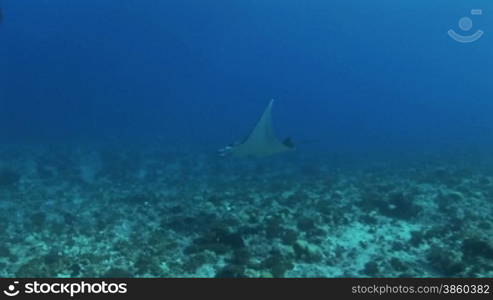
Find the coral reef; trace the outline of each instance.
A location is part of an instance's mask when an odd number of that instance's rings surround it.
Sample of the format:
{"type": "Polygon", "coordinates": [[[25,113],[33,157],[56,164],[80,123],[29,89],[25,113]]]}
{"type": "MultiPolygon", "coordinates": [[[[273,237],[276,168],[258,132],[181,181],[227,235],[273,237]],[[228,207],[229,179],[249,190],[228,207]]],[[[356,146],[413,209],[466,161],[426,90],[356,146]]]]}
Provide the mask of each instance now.
{"type": "Polygon", "coordinates": [[[0,167],[0,277],[270,277],[439,277],[492,277],[493,269],[493,167],[455,166],[449,162],[419,163],[396,167],[390,165],[376,168],[369,165],[334,167],[334,162],[323,157],[309,158],[294,155],[266,160],[234,160],[163,147],[134,148],[107,145],[88,147],[28,147],[18,150],[16,159],[5,159],[13,151],[5,146],[0,151],[0,160],[9,162],[0,167]]]}

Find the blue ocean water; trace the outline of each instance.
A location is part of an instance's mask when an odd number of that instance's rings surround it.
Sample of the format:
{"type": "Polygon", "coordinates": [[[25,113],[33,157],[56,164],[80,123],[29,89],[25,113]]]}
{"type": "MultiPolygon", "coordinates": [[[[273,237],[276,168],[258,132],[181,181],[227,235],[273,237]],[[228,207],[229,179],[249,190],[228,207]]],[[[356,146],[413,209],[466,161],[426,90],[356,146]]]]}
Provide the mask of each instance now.
{"type": "Polygon", "coordinates": [[[398,276],[491,277],[493,264],[492,216],[493,178],[493,22],[491,1],[322,1],[268,0],[264,1],[116,0],[63,1],[59,0],[3,0],[0,6],[0,205],[7,213],[0,222],[0,276],[229,277],[277,277],[398,276]],[[297,150],[261,159],[218,157],[216,150],[247,136],[270,99],[276,99],[272,117],[279,138],[292,137],[297,150]],[[448,34],[449,29],[471,40],[480,32],[477,40],[458,41],[448,34]],[[134,253],[134,244],[143,245],[134,253]]]}

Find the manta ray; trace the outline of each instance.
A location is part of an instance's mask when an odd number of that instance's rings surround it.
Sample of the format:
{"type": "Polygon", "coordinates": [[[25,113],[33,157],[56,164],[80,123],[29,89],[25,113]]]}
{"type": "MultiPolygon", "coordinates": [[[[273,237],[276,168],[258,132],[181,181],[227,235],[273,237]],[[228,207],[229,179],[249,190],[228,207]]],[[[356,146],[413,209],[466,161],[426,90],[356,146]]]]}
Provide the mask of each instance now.
{"type": "Polygon", "coordinates": [[[230,155],[238,157],[263,157],[294,150],[295,147],[290,138],[287,138],[283,141],[278,140],[274,133],[272,122],[272,109],[274,100],[270,100],[270,101],[262,115],[251,132],[242,142],[233,144],[219,150],[219,154],[222,156],[230,155]]]}

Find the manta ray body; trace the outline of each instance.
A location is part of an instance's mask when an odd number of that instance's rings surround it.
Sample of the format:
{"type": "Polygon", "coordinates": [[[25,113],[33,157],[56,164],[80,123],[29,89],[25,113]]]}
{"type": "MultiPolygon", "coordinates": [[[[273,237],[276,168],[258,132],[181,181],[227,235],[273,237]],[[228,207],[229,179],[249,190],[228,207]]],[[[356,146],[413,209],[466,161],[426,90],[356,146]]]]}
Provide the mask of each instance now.
{"type": "Polygon", "coordinates": [[[274,133],[272,122],[272,109],[274,100],[271,100],[260,118],[251,132],[241,143],[237,143],[226,147],[220,150],[220,155],[224,156],[230,154],[237,157],[263,157],[294,150],[296,148],[289,138],[288,138],[283,141],[278,140],[274,133]]]}

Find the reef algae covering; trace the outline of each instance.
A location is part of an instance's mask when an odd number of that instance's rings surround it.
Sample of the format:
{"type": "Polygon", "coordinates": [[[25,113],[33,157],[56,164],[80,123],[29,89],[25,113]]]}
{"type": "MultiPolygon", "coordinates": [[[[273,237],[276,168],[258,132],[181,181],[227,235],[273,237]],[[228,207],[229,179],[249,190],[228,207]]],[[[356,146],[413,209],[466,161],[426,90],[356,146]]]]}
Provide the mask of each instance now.
{"type": "Polygon", "coordinates": [[[493,224],[491,217],[493,206],[493,168],[474,163],[433,160],[412,161],[406,165],[378,164],[337,164],[330,158],[309,158],[297,155],[265,161],[220,159],[212,154],[200,154],[162,146],[125,148],[114,145],[91,147],[59,146],[1,146],[0,155],[0,277],[374,277],[378,276],[401,277],[493,277],[493,224]]]}

